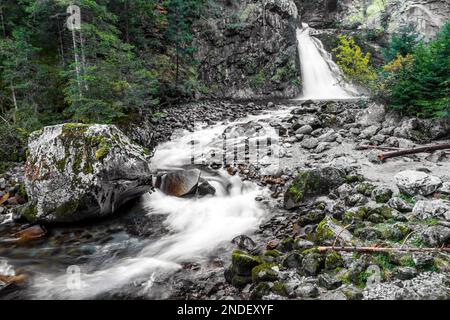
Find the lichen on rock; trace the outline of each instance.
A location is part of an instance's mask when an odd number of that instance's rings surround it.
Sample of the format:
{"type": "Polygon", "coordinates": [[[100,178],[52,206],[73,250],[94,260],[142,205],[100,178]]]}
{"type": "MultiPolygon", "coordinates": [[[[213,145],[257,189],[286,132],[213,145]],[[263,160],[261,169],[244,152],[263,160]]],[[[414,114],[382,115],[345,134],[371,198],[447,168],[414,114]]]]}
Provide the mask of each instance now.
{"type": "Polygon", "coordinates": [[[93,125],[71,123],[47,127],[30,135],[28,148],[29,152],[25,169],[25,185],[30,201],[26,208],[21,209],[23,216],[30,221],[55,222],[72,222],[109,215],[117,212],[121,205],[147,192],[151,186],[151,175],[148,158],[143,148],[135,144],[114,125],[93,125]]]}

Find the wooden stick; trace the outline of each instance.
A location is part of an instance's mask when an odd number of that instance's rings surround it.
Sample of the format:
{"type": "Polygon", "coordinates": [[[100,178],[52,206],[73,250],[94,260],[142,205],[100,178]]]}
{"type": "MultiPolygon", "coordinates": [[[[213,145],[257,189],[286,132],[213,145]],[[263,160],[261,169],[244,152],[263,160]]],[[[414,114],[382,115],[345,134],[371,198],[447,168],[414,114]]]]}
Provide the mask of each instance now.
{"type": "Polygon", "coordinates": [[[367,145],[360,145],[356,147],[360,150],[371,149],[389,150],[394,151],[403,150],[402,148],[390,147],[385,146],[367,145]]]}
{"type": "MultiPolygon", "coordinates": [[[[331,251],[349,252],[372,253],[378,253],[382,252],[386,253],[391,252],[450,252],[450,248],[445,247],[439,248],[416,248],[412,247],[396,248],[371,247],[342,247],[324,246],[315,247],[318,251],[323,253],[331,251]]],[[[310,249],[312,248],[307,248],[310,249]]]]}
{"type": "Polygon", "coordinates": [[[386,153],[381,153],[378,157],[380,161],[385,161],[386,159],[395,157],[400,156],[413,154],[427,152],[431,152],[439,150],[448,149],[450,149],[450,144],[440,144],[438,145],[434,145],[416,148],[400,150],[386,153]]]}

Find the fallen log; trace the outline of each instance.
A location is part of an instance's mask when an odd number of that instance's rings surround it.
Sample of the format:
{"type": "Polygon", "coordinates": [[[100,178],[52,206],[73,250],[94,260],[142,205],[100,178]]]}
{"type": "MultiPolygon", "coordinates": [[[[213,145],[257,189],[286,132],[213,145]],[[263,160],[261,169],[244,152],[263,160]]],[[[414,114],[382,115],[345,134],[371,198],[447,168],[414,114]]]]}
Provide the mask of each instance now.
{"type": "Polygon", "coordinates": [[[387,150],[394,151],[403,150],[402,148],[392,147],[383,146],[369,145],[360,145],[356,148],[358,148],[358,150],[367,150],[372,149],[387,150]]]}
{"type": "Polygon", "coordinates": [[[405,252],[450,252],[450,248],[446,247],[438,248],[428,248],[406,247],[395,248],[373,247],[344,247],[324,246],[320,246],[315,248],[318,252],[323,253],[331,251],[347,252],[370,253],[374,253],[405,252]]]}
{"type": "Polygon", "coordinates": [[[418,154],[416,153],[433,152],[439,150],[450,149],[450,144],[437,144],[439,145],[434,145],[422,147],[401,150],[384,153],[380,153],[378,157],[380,161],[385,161],[386,159],[405,155],[418,154]]]}

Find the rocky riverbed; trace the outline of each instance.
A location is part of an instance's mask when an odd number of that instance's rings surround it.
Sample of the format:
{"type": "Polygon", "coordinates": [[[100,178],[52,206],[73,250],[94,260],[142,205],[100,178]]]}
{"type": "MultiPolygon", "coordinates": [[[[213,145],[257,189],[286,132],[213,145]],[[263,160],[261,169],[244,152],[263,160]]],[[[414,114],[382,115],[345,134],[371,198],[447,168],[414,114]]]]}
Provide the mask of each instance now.
{"type": "MultiPolygon", "coordinates": [[[[450,240],[450,165],[448,153],[440,151],[393,158],[381,163],[377,157],[384,149],[376,146],[395,148],[409,148],[426,143],[449,143],[449,126],[445,121],[435,122],[400,117],[369,101],[325,102],[302,101],[298,102],[253,104],[204,102],[182,107],[159,110],[141,125],[123,129],[132,139],[150,149],[168,139],[176,129],[197,130],[199,125],[206,127],[265,112],[274,115],[246,123],[248,128],[259,124],[276,128],[280,136],[279,161],[277,165],[242,165],[226,167],[227,174],[256,185],[262,190],[254,199],[267,214],[260,220],[258,229],[220,244],[205,260],[185,259],[177,271],[157,280],[152,294],[145,290],[148,279],[137,279],[96,297],[135,298],[248,299],[450,299],[450,256],[448,252],[407,252],[405,248],[447,248],[450,240]],[[336,248],[342,247],[397,248],[383,252],[342,252],[336,248]]],[[[90,269],[115,262],[106,257],[111,254],[132,257],[147,244],[171,232],[167,227],[165,215],[142,215],[144,204],[142,200],[116,217],[77,227],[33,226],[19,221],[13,223],[12,209],[28,200],[22,186],[23,167],[19,164],[0,178],[1,206],[1,256],[7,258],[0,265],[0,292],[6,297],[35,297],[27,287],[38,279],[43,269],[63,267],[87,261],[90,269]],[[36,252],[42,259],[40,267],[36,267],[36,252]]],[[[221,170],[215,164],[208,171],[221,170]]]]}

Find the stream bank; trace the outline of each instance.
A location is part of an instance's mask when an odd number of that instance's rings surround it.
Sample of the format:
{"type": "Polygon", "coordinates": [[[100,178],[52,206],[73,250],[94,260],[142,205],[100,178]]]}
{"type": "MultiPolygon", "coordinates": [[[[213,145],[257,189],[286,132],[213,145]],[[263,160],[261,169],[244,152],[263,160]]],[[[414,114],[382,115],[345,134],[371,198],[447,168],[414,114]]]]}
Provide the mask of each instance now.
{"type": "MultiPolygon", "coordinates": [[[[355,299],[448,298],[448,254],[381,255],[336,253],[323,255],[305,248],[312,246],[330,244],[344,234],[358,244],[395,247],[405,242],[407,246],[439,246],[448,244],[450,228],[440,224],[447,221],[448,157],[444,154],[422,154],[392,159],[383,164],[372,162],[377,151],[356,150],[358,145],[367,144],[408,147],[418,144],[417,138],[438,142],[448,142],[448,127],[434,125],[431,131],[428,122],[410,118],[400,119],[370,103],[363,111],[360,102],[305,102],[236,105],[228,112],[232,121],[248,113],[249,117],[231,123],[201,103],[190,116],[175,108],[157,119],[162,135],[168,137],[167,131],[177,114],[181,115],[180,128],[187,122],[192,123],[191,133],[213,131],[219,134],[230,125],[247,124],[277,129],[280,136],[279,168],[241,165],[234,169],[202,168],[204,176],[233,184],[234,196],[225,193],[201,200],[170,200],[157,192],[143,198],[133,207],[125,209],[122,215],[93,224],[65,227],[49,227],[45,237],[28,243],[2,244],[1,256],[7,258],[2,270],[9,270],[9,277],[22,276],[15,283],[2,290],[3,297],[143,298],[210,299],[240,298],[355,299]],[[324,167],[339,172],[338,182],[332,182],[327,190],[313,190],[298,207],[286,211],[285,194],[298,174],[313,169],[321,173],[324,167]],[[240,212],[240,208],[251,208],[252,221],[219,239],[209,250],[195,250],[196,244],[189,241],[197,236],[201,239],[202,221],[208,221],[221,230],[225,224],[215,219],[240,212]],[[430,194],[401,195],[394,175],[408,169],[438,178],[430,194]],[[70,265],[81,265],[88,285],[97,285],[100,289],[92,294],[67,293],[65,270],[70,265]],[[377,286],[367,286],[368,268],[377,265],[383,277],[377,286]],[[156,275],[142,271],[155,263],[148,258],[158,256],[175,263],[158,264],[156,275]],[[180,221],[178,213],[185,205],[194,206],[191,212],[180,221]],[[250,260],[252,269],[236,267],[243,259],[250,260]],[[338,236],[329,233],[355,222],[338,236]],[[121,270],[130,270],[130,275],[119,281],[121,270]],[[199,225],[190,226],[190,221],[200,214],[199,225]],[[222,196],[225,202],[220,211],[217,205],[222,196]],[[191,121],[200,119],[206,114],[203,125],[191,121]],[[232,200],[238,207],[227,207],[232,200]],[[115,286],[100,285],[117,281],[115,286]],[[442,209],[430,211],[436,204],[442,209]],[[170,252],[181,258],[173,260],[170,252]],[[220,122],[214,127],[215,118],[220,122]],[[174,243],[186,245],[174,247],[174,243]]],[[[2,239],[7,239],[27,226],[22,224],[1,224],[2,239]]],[[[187,133],[175,132],[170,142],[159,144],[160,151],[176,150],[170,143],[185,144],[182,139],[187,133]]],[[[329,174],[319,176],[320,181],[329,183],[329,174]]],[[[426,184],[428,180],[419,180],[416,190],[426,184]]],[[[223,105],[211,103],[213,110],[220,110],[223,105]]],[[[236,221],[242,221],[243,216],[238,216],[236,221]]]]}

